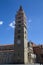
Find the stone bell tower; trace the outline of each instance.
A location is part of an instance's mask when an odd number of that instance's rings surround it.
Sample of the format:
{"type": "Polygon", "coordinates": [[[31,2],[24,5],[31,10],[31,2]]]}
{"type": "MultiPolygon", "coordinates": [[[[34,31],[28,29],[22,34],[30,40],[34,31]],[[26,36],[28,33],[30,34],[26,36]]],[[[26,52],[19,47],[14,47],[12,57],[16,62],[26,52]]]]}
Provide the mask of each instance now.
{"type": "Polygon", "coordinates": [[[15,60],[15,63],[28,63],[28,50],[27,46],[28,48],[27,43],[27,32],[26,21],[26,17],[24,12],[22,8],[22,6],[20,6],[19,10],[18,10],[16,15],[15,18],[15,35],[14,39],[15,47],[14,45],[15,49],[15,58],[14,56],[15,60]]]}

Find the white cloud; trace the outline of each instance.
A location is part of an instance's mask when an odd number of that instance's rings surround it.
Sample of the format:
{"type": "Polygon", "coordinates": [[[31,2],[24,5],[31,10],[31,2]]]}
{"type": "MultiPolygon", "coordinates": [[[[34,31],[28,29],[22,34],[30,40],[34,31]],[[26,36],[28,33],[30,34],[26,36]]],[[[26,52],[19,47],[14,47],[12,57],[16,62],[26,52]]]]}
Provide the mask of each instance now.
{"type": "Polygon", "coordinates": [[[8,25],[12,28],[16,27],[13,25],[15,25],[15,21],[12,22],[8,25]]]}
{"type": "Polygon", "coordinates": [[[32,20],[31,19],[27,19],[27,30],[29,30],[30,32],[32,25],[32,20]]]}
{"type": "Polygon", "coordinates": [[[33,21],[30,19],[27,21],[30,23],[33,21]]]}
{"type": "Polygon", "coordinates": [[[0,21],[0,25],[4,24],[3,23],[3,21],[0,21]]]}
{"type": "Polygon", "coordinates": [[[28,20],[27,21],[27,26],[29,26],[31,24],[32,20],[30,19],[28,20]]]}

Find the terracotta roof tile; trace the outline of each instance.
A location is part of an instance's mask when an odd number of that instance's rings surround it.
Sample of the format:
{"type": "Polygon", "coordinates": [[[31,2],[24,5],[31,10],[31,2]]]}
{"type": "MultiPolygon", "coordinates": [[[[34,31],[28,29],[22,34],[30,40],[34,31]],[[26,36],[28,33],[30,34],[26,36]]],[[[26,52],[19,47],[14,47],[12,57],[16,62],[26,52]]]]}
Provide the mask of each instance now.
{"type": "Polygon", "coordinates": [[[14,52],[14,50],[3,50],[1,51],[0,52],[14,52]]]}

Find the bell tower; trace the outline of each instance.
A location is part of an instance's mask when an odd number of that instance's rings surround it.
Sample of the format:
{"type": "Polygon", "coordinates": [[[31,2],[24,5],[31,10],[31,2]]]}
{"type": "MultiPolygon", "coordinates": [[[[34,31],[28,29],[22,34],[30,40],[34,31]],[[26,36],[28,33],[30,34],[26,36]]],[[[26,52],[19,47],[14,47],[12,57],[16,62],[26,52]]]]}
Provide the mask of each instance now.
{"type": "Polygon", "coordinates": [[[26,21],[26,17],[24,12],[22,8],[22,6],[20,6],[20,7],[16,14],[15,19],[15,33],[14,40],[15,46],[14,44],[15,52],[15,56],[14,59],[15,57],[15,62],[18,63],[28,63],[28,52],[27,39],[27,32],[26,21]]]}

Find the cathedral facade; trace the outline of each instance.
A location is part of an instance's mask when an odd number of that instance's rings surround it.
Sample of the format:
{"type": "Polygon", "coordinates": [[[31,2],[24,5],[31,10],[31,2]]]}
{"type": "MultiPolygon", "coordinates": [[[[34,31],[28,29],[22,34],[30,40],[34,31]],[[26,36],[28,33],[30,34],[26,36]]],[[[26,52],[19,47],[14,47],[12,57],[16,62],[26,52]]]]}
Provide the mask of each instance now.
{"type": "Polygon", "coordinates": [[[14,44],[12,45],[8,45],[0,46],[0,64],[14,64],[12,63],[17,64],[25,64],[32,63],[36,63],[36,53],[33,52],[36,50],[32,50],[37,46],[31,42],[28,43],[27,36],[27,31],[26,20],[26,16],[22,8],[22,6],[20,6],[20,7],[16,14],[15,19],[15,29],[14,40],[14,44]],[[33,47],[34,47],[34,48],[33,49],[33,47]]]}

